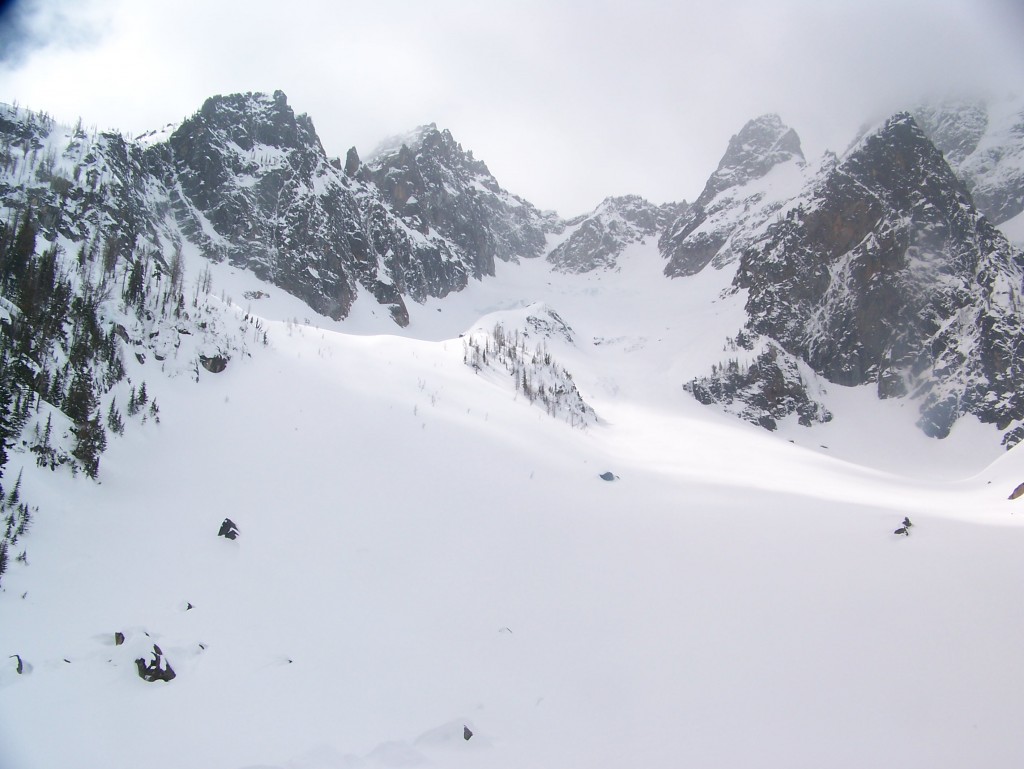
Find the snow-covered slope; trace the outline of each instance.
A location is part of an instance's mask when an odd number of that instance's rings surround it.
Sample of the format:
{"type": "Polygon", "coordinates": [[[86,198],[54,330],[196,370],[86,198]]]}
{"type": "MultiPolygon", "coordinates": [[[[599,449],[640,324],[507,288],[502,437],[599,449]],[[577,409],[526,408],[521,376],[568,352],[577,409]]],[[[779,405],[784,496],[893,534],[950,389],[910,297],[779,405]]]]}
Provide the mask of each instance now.
{"type": "MultiPolygon", "coordinates": [[[[184,124],[137,143],[55,126],[38,114],[1,122],[4,205],[38,201],[36,254],[26,260],[19,215],[1,222],[0,373],[18,362],[19,412],[28,420],[10,447],[3,482],[10,519],[10,560],[0,588],[0,767],[359,769],[408,766],[477,767],[1018,767],[1023,760],[1024,620],[1011,587],[1024,578],[1024,531],[1011,494],[1024,479],[1024,448],[1003,449],[997,412],[1016,415],[1020,258],[971,205],[937,152],[904,115],[888,122],[845,157],[805,170],[792,131],[767,117],[734,142],[708,187],[701,221],[725,239],[701,268],[669,281],[658,245],[641,234],[648,208],[627,198],[567,227],[507,193],[447,133],[428,127],[395,142],[367,163],[326,161],[309,124],[276,97],[221,97],[184,124]],[[93,376],[88,417],[126,407],[127,430],[111,431],[94,482],[74,472],[75,462],[38,462],[41,432],[69,452],[81,427],[67,381],[93,376]],[[287,234],[295,268],[315,283],[333,269],[354,270],[342,314],[281,279],[266,238],[287,234]],[[907,381],[967,405],[940,442],[918,429],[918,401],[877,395],[907,381]],[[567,271],[536,255],[581,231],[622,222],[608,251],[579,248],[607,270],[567,271]],[[846,366],[878,341],[848,316],[938,356],[929,377],[890,353],[886,370],[846,366]],[[714,364],[744,385],[728,410],[775,429],[772,434],[690,397],[714,364]],[[327,206],[334,189],[355,202],[356,231],[318,226],[341,213],[327,206]],[[332,266],[327,233],[343,233],[360,260],[332,266]],[[822,360],[865,377],[822,377],[822,360]],[[904,305],[865,301],[896,286],[904,305]],[[266,213],[244,226],[231,210],[266,213]],[[231,258],[208,260],[214,240],[231,258]],[[157,659],[165,680],[145,681],[157,659]],[[181,175],[151,175],[149,161],[181,175]]],[[[0,439],[11,425],[8,377],[0,378],[0,439]]]]}
{"type": "MultiPolygon", "coordinates": [[[[666,281],[654,243],[627,247],[619,273],[561,276],[540,260],[497,266],[497,280],[473,283],[456,296],[415,305],[404,336],[385,335],[391,320],[358,309],[343,324],[315,316],[295,322],[293,300],[240,268],[214,265],[211,292],[259,308],[268,341],[218,375],[158,380],[162,417],[111,441],[98,484],[36,467],[23,454],[23,493],[45,509],[23,541],[27,564],[13,563],[0,598],[0,737],[5,765],[21,767],[148,767],[645,766],[863,767],[868,764],[1017,767],[1024,753],[1019,724],[1024,624],[1008,586],[1024,578],[1023,533],[1007,495],[1024,477],[1024,454],[999,451],[991,427],[962,422],[940,443],[914,428],[914,415],[862,388],[831,387],[824,396],[837,418],[810,430],[787,420],[774,435],[704,408],[678,389],[744,316],[739,296],[719,297],[728,277],[712,269],[684,281],[666,281]],[[464,332],[500,322],[543,341],[600,419],[582,429],[550,416],[523,397],[512,378],[467,366],[464,332]],[[141,680],[135,659],[152,660],[155,644],[177,675],[169,682],[141,680]],[[234,542],[216,536],[224,517],[241,531],[234,542]],[[892,534],[907,515],[913,524],[908,537],[892,534]]],[[[154,361],[130,358],[127,375],[135,381],[153,376],[154,361]]],[[[199,256],[186,252],[189,282],[199,256]]]]}

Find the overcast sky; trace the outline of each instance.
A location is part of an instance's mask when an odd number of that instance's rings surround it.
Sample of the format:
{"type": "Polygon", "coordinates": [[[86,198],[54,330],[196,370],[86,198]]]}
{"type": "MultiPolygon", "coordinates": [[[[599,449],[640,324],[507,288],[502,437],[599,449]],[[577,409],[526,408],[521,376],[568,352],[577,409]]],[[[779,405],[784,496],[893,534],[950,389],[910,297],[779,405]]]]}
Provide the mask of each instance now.
{"type": "Polygon", "coordinates": [[[295,111],[310,114],[329,155],[342,155],[354,144],[365,157],[382,138],[430,121],[446,128],[488,165],[503,186],[543,208],[553,208],[566,216],[589,210],[607,195],[636,193],[656,202],[696,198],[732,136],[751,117],[775,111],[801,135],[807,156],[845,148],[859,125],[941,92],[1024,93],[1024,2],[1017,0],[727,0],[708,2],[570,0],[310,0],[229,2],[225,0],[17,0],[0,10],[0,100],[47,111],[59,119],[136,133],[185,118],[214,93],[284,89],[295,111]]]}

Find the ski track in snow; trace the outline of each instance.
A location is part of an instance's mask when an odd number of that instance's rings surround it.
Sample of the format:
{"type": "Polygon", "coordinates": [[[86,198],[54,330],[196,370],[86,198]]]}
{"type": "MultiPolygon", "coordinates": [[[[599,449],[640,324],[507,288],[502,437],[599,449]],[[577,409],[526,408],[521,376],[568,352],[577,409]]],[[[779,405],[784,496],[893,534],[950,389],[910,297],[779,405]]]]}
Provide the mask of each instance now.
{"type": "Polygon", "coordinates": [[[214,291],[266,320],[270,342],[216,376],[165,378],[149,364],[127,361],[132,379],[145,378],[163,418],[111,438],[97,483],[35,468],[27,454],[13,454],[8,479],[24,464],[23,496],[41,509],[24,543],[30,566],[11,563],[0,601],[0,767],[217,767],[228,769],[435,767],[1018,767],[1024,763],[1024,620],[1014,588],[1024,577],[1022,518],[1006,495],[1024,478],[1023,449],[1002,452],[994,428],[963,419],[945,442],[928,439],[914,426],[915,408],[826,383],[822,400],[837,417],[809,429],[787,421],[773,435],[692,401],[680,385],[730,354],[720,348],[742,325],[743,295],[724,295],[732,274],[709,269],[694,277],[666,281],[654,243],[627,247],[617,270],[565,277],[539,261],[498,265],[498,275],[447,298],[410,306],[411,324],[400,330],[368,295],[359,298],[348,321],[333,322],[245,272],[214,264],[214,291]],[[571,428],[516,396],[512,383],[464,365],[462,333],[502,321],[515,328],[539,301],[571,326],[573,343],[555,335],[546,344],[601,420],[585,430],[571,428]],[[178,675],[169,683],[141,682],[133,663],[156,643],[178,675]],[[241,529],[235,542],[215,536],[225,516],[241,529]],[[892,534],[905,515],[915,523],[908,538],[892,534]],[[22,655],[27,673],[17,675],[12,654],[22,655]]]}

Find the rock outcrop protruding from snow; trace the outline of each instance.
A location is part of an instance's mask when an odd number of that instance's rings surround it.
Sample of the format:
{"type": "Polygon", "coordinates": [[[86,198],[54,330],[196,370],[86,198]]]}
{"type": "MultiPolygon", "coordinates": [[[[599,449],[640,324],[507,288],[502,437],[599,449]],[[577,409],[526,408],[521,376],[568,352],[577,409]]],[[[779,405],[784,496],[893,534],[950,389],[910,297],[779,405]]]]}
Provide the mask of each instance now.
{"type": "Polygon", "coordinates": [[[226,369],[228,361],[227,357],[220,355],[209,356],[200,355],[199,360],[204,369],[212,373],[221,373],[226,369]]]}
{"type": "Polygon", "coordinates": [[[176,674],[170,664],[163,656],[162,651],[158,645],[154,644],[152,652],[153,659],[149,661],[144,658],[139,658],[135,660],[139,677],[148,682],[152,682],[161,681],[168,682],[176,678],[176,674]]]}
{"type": "Polygon", "coordinates": [[[464,338],[464,362],[478,372],[495,371],[503,373],[511,378],[514,390],[529,402],[542,408],[551,416],[566,421],[572,426],[584,428],[597,422],[597,416],[593,409],[581,396],[570,373],[555,360],[548,346],[548,339],[562,339],[572,344],[572,332],[560,317],[548,308],[537,306],[525,319],[525,329],[508,329],[504,323],[498,321],[488,330],[478,328],[464,338]]]}
{"type": "Polygon", "coordinates": [[[548,254],[547,259],[559,273],[585,273],[600,269],[617,269],[617,259],[627,246],[658,234],[686,208],[686,203],[655,205],[636,195],[606,198],[593,212],[565,222],[570,234],[548,254]]]}
{"type": "Polygon", "coordinates": [[[229,518],[225,518],[222,523],[217,535],[232,540],[236,539],[239,535],[239,531],[237,525],[229,518]]]}
{"type": "Polygon", "coordinates": [[[806,426],[830,421],[833,417],[829,410],[809,394],[807,382],[801,374],[798,361],[773,343],[767,343],[759,354],[749,363],[743,363],[737,358],[715,366],[709,376],[700,377],[683,385],[701,404],[719,404],[725,411],[766,429],[774,431],[780,421],[795,413],[800,424],[806,426]]]}
{"type": "Polygon", "coordinates": [[[1024,330],[1021,325],[1023,258],[974,206],[965,188],[910,115],[902,112],[865,137],[837,164],[814,183],[783,220],[769,227],[764,237],[745,250],[735,284],[747,292],[748,329],[776,341],[786,352],[803,360],[827,380],[846,385],[875,384],[880,398],[911,396],[920,403],[920,426],[927,434],[943,438],[960,416],[969,413],[1004,430],[1024,418],[1024,396],[1018,384],[1024,380],[1024,330]]]}
{"type": "Polygon", "coordinates": [[[750,121],[730,141],[726,152],[697,200],[670,224],[659,239],[659,249],[668,262],[665,268],[666,276],[675,277],[694,275],[713,262],[719,268],[736,260],[749,239],[756,235],[772,216],[799,188],[804,159],[797,134],[771,113],[750,121]]]}

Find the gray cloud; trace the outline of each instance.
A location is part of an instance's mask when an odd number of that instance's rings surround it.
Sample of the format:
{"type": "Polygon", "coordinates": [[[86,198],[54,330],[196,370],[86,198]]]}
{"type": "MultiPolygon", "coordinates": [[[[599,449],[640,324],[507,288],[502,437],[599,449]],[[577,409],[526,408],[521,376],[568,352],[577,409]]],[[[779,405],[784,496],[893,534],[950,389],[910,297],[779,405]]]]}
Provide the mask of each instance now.
{"type": "Polygon", "coordinates": [[[33,44],[32,37],[30,33],[31,10],[30,3],[25,0],[12,0],[0,6],[0,65],[21,63],[33,44]]]}
{"type": "Polygon", "coordinates": [[[15,67],[23,65],[29,57],[53,48],[81,49],[98,44],[102,37],[102,26],[90,12],[90,3],[86,1],[75,2],[71,0],[56,2],[44,0],[9,0],[0,6],[0,67],[15,67]]]}

